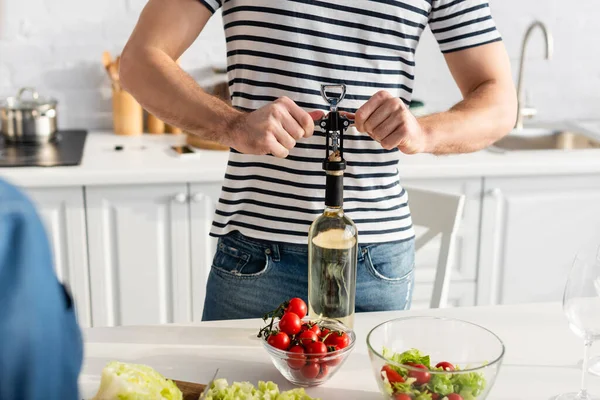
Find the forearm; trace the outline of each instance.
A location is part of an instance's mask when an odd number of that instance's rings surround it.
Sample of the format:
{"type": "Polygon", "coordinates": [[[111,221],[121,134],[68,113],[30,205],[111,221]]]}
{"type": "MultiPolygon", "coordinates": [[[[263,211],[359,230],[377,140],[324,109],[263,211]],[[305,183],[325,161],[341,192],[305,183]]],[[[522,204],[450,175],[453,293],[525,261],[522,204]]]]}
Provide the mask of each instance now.
{"type": "Polygon", "coordinates": [[[227,131],[226,127],[239,113],[220,99],[205,92],[190,75],[183,71],[169,55],[157,48],[126,48],[122,56],[120,73],[123,87],[134,96],[146,110],[168,123],[179,127],[186,131],[206,139],[229,145],[229,139],[224,135],[227,131]]]}
{"type": "Polygon", "coordinates": [[[480,85],[469,93],[464,100],[457,104],[448,111],[419,118],[418,120],[427,138],[427,146],[425,152],[437,154],[467,153],[480,150],[490,145],[510,132],[515,123],[516,113],[516,99],[514,87],[511,82],[488,81],[480,85]]]}

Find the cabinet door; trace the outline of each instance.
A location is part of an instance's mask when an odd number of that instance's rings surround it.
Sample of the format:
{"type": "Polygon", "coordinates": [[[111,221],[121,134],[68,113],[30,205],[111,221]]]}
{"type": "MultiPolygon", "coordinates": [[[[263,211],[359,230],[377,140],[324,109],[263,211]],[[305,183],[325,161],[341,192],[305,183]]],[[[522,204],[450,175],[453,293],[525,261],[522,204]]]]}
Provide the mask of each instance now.
{"type": "Polygon", "coordinates": [[[569,269],[579,248],[600,225],[600,175],[578,176],[503,178],[486,179],[482,215],[482,230],[480,260],[480,270],[477,294],[478,304],[517,303],[555,301],[561,300],[569,269]]]}
{"type": "Polygon", "coordinates": [[[91,313],[86,228],[83,188],[79,187],[71,188],[48,188],[30,189],[26,191],[35,204],[45,226],[53,253],[55,270],[60,281],[66,284],[71,290],[74,300],[79,324],[84,327],[92,326],[91,313]]]}
{"type": "Polygon", "coordinates": [[[191,245],[192,275],[193,321],[201,321],[206,291],[206,284],[216,246],[216,239],[209,236],[216,205],[220,195],[221,187],[221,183],[203,184],[190,184],[191,245]]]}
{"type": "Polygon", "coordinates": [[[94,326],[106,326],[168,323],[173,322],[189,322],[191,318],[191,290],[189,236],[189,219],[187,184],[175,185],[94,187],[86,188],[92,303],[94,326]]]}
{"type": "MultiPolygon", "coordinates": [[[[456,242],[455,258],[452,262],[451,280],[449,297],[451,301],[455,299],[461,299],[461,305],[474,305],[474,296],[463,295],[465,292],[459,284],[464,283],[474,284],[477,274],[481,202],[482,180],[477,178],[471,179],[464,179],[431,179],[409,180],[401,181],[404,186],[410,188],[426,189],[457,194],[465,194],[465,202],[463,215],[456,242]]],[[[423,296],[422,288],[431,288],[427,294],[431,297],[441,243],[439,235],[428,243],[416,253],[415,290],[415,295],[423,296]]],[[[417,236],[424,234],[425,229],[418,226],[418,221],[414,221],[417,236]]],[[[419,298],[417,302],[428,302],[428,298],[419,298]]]]}

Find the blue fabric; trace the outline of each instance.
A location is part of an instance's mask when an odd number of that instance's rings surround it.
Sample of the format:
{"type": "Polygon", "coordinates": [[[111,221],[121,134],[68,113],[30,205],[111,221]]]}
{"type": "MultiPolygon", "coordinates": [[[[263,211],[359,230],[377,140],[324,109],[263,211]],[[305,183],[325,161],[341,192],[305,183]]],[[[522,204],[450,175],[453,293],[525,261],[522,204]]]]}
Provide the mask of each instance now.
{"type": "MultiPolygon", "coordinates": [[[[304,245],[290,244],[275,244],[264,241],[248,238],[236,231],[220,238],[217,247],[207,285],[207,292],[202,320],[213,320],[259,318],[289,298],[299,297],[307,301],[308,289],[308,247],[304,245]]],[[[357,274],[356,312],[384,311],[409,309],[414,281],[414,239],[405,241],[364,246],[359,246],[357,274]]]]}
{"type": "Polygon", "coordinates": [[[74,400],[78,398],[77,379],[82,365],[82,339],[76,320],[71,297],[58,280],[53,269],[53,263],[48,241],[44,228],[31,202],[18,190],[0,179],[0,400],[74,400]]]}

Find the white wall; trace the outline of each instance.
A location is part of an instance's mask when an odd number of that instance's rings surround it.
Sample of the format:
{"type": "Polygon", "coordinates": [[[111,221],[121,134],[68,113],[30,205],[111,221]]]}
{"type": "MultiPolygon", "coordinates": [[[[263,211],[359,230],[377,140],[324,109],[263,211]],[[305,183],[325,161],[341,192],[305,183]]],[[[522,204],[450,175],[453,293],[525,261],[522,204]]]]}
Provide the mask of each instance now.
{"type": "MultiPolygon", "coordinates": [[[[101,65],[102,50],[118,53],[125,43],[146,0],[0,0],[0,95],[6,96],[14,93],[20,86],[33,85],[43,92],[58,98],[60,102],[61,127],[107,128],[111,125],[109,84],[101,65]]],[[[543,61],[541,34],[536,34],[531,42],[525,79],[532,103],[538,108],[540,120],[583,118],[587,119],[600,118],[600,34],[597,18],[600,13],[600,2],[596,0],[581,0],[575,3],[565,0],[490,0],[494,14],[513,62],[513,75],[516,76],[522,36],[528,23],[535,19],[541,19],[549,25],[555,37],[555,58],[550,62],[543,61]]],[[[457,101],[459,96],[435,43],[428,32],[422,40],[418,51],[417,84],[415,97],[425,100],[432,109],[443,109],[457,101]]],[[[195,44],[182,58],[182,66],[199,79],[209,65],[222,65],[225,59],[224,36],[218,19],[214,18],[195,44]]]]}

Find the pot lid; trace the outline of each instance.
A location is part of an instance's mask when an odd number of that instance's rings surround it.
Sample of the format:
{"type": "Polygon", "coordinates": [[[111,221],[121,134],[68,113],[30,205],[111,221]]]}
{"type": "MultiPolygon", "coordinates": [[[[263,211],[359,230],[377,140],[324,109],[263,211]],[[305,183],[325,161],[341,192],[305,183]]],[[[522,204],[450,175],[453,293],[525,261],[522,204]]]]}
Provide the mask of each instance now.
{"type": "Polygon", "coordinates": [[[15,97],[9,97],[0,101],[0,107],[16,110],[28,110],[42,108],[54,108],[57,104],[57,100],[52,98],[41,97],[35,89],[26,87],[27,88],[21,88],[15,97]],[[30,93],[30,95],[25,95],[26,91],[30,93]]]}

